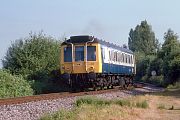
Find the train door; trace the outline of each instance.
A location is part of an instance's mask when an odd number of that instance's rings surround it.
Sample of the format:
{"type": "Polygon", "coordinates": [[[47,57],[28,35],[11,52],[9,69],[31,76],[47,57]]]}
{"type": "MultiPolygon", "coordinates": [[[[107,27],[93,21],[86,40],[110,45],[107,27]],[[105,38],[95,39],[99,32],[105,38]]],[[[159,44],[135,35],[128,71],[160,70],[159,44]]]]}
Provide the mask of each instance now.
{"type": "Polygon", "coordinates": [[[74,47],[74,62],[73,63],[74,69],[73,73],[85,73],[85,62],[84,64],[85,58],[85,47],[84,46],[76,45],[74,47]]]}

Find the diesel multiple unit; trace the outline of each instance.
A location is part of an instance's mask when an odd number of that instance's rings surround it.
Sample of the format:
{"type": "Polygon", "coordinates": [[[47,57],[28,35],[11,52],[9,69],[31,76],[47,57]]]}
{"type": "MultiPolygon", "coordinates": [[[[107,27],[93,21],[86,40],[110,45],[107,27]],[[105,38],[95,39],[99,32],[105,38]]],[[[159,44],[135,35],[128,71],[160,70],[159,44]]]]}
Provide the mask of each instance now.
{"type": "Polygon", "coordinates": [[[123,48],[114,44],[101,40],[98,39],[91,36],[73,36],[69,39],[64,41],[61,45],[61,60],[60,64],[61,68],[61,73],[64,80],[66,80],[69,85],[73,88],[80,88],[82,89],[92,87],[96,90],[99,86],[102,90],[105,87],[109,88],[114,86],[117,85],[121,85],[125,87],[128,85],[133,83],[133,77],[135,73],[135,56],[134,56],[132,51],[126,48],[123,48]]]}

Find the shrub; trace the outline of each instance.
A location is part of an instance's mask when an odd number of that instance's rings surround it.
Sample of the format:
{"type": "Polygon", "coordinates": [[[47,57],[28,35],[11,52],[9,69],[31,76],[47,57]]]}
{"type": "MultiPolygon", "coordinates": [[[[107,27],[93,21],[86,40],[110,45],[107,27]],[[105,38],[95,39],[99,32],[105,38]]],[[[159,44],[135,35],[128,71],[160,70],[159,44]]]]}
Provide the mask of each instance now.
{"type": "Polygon", "coordinates": [[[165,109],[165,105],[163,104],[158,104],[158,107],[156,108],[161,109],[165,109]]]}
{"type": "Polygon", "coordinates": [[[33,90],[30,85],[28,81],[24,80],[23,77],[19,76],[14,76],[9,73],[8,72],[4,70],[0,70],[0,98],[4,98],[15,97],[24,96],[33,95],[33,90]]]}
{"type": "Polygon", "coordinates": [[[61,42],[57,41],[51,37],[47,36],[41,32],[38,34],[34,33],[36,34],[30,33],[30,35],[29,36],[23,39],[16,40],[8,49],[7,53],[2,61],[3,64],[3,68],[7,69],[12,73],[17,75],[21,75],[26,79],[31,81],[32,80],[36,80],[35,85],[33,85],[34,90],[38,93],[43,93],[48,90],[46,88],[49,88],[44,86],[50,78],[51,80],[51,72],[55,70],[59,69],[59,60],[60,50],[59,52],[60,43],[61,42]],[[43,87],[42,87],[36,84],[42,84],[43,86],[43,87]]]}
{"type": "Polygon", "coordinates": [[[148,82],[159,86],[164,86],[164,76],[162,75],[160,76],[151,76],[148,80],[148,82]]]}
{"type": "Polygon", "coordinates": [[[97,106],[109,105],[113,102],[109,100],[108,102],[108,100],[104,100],[96,98],[90,97],[84,97],[86,98],[81,98],[79,99],[75,102],[76,106],[80,106],[84,104],[94,105],[97,106]]]}
{"type": "Polygon", "coordinates": [[[141,108],[147,108],[148,106],[148,104],[146,100],[145,100],[141,102],[136,102],[136,107],[141,108]]]}
{"type": "Polygon", "coordinates": [[[180,82],[176,82],[175,84],[171,84],[166,87],[169,89],[179,89],[180,87],[180,82]]]}
{"type": "Polygon", "coordinates": [[[131,106],[131,104],[129,100],[123,99],[125,100],[119,100],[115,101],[115,104],[122,106],[131,106]]]}
{"type": "Polygon", "coordinates": [[[76,99],[75,105],[78,107],[85,104],[90,105],[101,106],[114,104],[122,106],[134,107],[143,108],[147,108],[148,106],[148,104],[146,100],[139,102],[139,101],[134,104],[134,102],[127,99],[113,100],[114,101],[110,100],[105,100],[97,98],[91,97],[84,97],[86,98],[81,98],[77,100],[76,99]]]}
{"type": "Polygon", "coordinates": [[[144,76],[140,79],[144,82],[146,82],[148,80],[148,76],[146,75],[144,76]]]}
{"type": "Polygon", "coordinates": [[[71,111],[65,110],[61,110],[57,112],[56,113],[44,116],[41,118],[39,119],[42,120],[76,120],[76,111],[74,110],[69,110],[71,111]]]}

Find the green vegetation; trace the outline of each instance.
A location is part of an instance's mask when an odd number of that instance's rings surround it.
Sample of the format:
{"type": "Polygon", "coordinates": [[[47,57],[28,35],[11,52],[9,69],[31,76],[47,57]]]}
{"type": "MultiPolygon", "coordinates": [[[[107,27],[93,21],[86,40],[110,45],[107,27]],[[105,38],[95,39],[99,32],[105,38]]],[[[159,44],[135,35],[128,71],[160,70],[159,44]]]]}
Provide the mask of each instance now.
{"type": "Polygon", "coordinates": [[[33,95],[33,90],[28,82],[29,81],[24,80],[23,77],[19,76],[15,76],[10,74],[9,72],[2,70],[0,70],[0,98],[4,98],[15,97],[24,96],[33,95]]]}
{"type": "Polygon", "coordinates": [[[129,106],[130,108],[131,104],[129,100],[122,100],[124,99],[115,101],[115,104],[122,106],[129,106]]]}
{"type": "Polygon", "coordinates": [[[180,80],[180,42],[178,39],[178,35],[176,34],[170,28],[164,35],[164,42],[161,48],[158,41],[155,37],[155,35],[150,25],[148,25],[147,21],[142,21],[141,24],[136,26],[135,30],[131,29],[129,33],[129,40],[128,44],[130,49],[135,52],[136,58],[137,69],[136,80],[141,80],[145,82],[149,82],[160,86],[166,86],[170,84],[173,84],[180,80]],[[155,71],[156,75],[152,77],[152,71],[155,71]]]}
{"type": "Polygon", "coordinates": [[[147,108],[148,106],[148,104],[146,100],[140,101],[135,101],[137,102],[132,101],[129,99],[112,100],[106,100],[93,97],[86,97],[78,99],[75,103],[76,106],[79,107],[83,105],[93,105],[99,107],[97,106],[101,106],[112,105],[113,104],[121,106],[134,107],[143,108],[147,108]]]}
{"type": "Polygon", "coordinates": [[[31,33],[30,32],[29,36],[23,39],[16,40],[9,48],[3,61],[2,61],[4,69],[8,69],[11,73],[17,75],[21,75],[27,80],[31,81],[31,84],[36,94],[38,94],[48,92],[50,87],[52,88],[51,86],[51,82],[53,78],[52,72],[56,70],[58,71],[59,67],[59,59],[60,51],[59,53],[60,46],[60,42],[56,41],[56,40],[49,36],[48,37],[44,34],[41,31],[39,34],[31,33]]]}
{"type": "Polygon", "coordinates": [[[148,104],[146,100],[145,100],[141,102],[137,102],[136,105],[136,107],[141,108],[148,108],[148,104]]]}
{"type": "Polygon", "coordinates": [[[105,100],[101,99],[99,99],[92,97],[84,97],[86,98],[81,98],[76,101],[75,104],[77,107],[82,106],[80,105],[86,104],[98,106],[108,105],[112,104],[112,101],[105,100]]]}
{"type": "Polygon", "coordinates": [[[132,120],[133,119],[158,119],[167,120],[171,119],[175,120],[179,120],[180,111],[180,103],[179,99],[180,95],[179,92],[180,89],[167,89],[166,91],[162,92],[139,96],[130,97],[125,99],[117,100],[106,100],[100,99],[93,97],[86,97],[80,98],[76,101],[74,105],[75,105],[73,109],[69,110],[61,110],[52,114],[48,114],[48,115],[42,117],[41,120],[111,120],[115,119],[121,120],[128,119],[132,120]],[[161,118],[159,118],[159,115],[161,115],[161,118]]]}
{"type": "Polygon", "coordinates": [[[167,86],[167,89],[180,89],[180,82],[176,82],[175,84],[171,84],[167,86]]]}
{"type": "MultiPolygon", "coordinates": [[[[29,82],[35,94],[47,93],[52,92],[56,92],[64,89],[62,85],[60,88],[57,84],[54,85],[52,81],[54,80],[58,81],[59,71],[60,48],[60,41],[55,40],[55,39],[40,32],[39,34],[34,33],[30,33],[27,37],[17,40],[9,47],[7,53],[2,61],[3,65],[3,69],[7,70],[14,76],[18,75],[23,77],[29,85],[29,82]]],[[[178,35],[172,30],[168,29],[164,36],[164,43],[162,43],[162,47],[159,43],[158,40],[155,36],[155,34],[152,29],[152,26],[145,20],[135,27],[135,29],[131,29],[129,33],[128,43],[129,49],[135,52],[136,60],[136,80],[139,80],[155,84],[161,86],[168,86],[168,88],[179,87],[180,77],[180,43],[178,35]],[[156,73],[156,75],[152,77],[152,71],[156,73]]]]}
{"type": "MultiPolygon", "coordinates": [[[[115,108],[113,113],[112,110],[113,108],[111,107],[120,107],[137,108],[148,108],[148,104],[146,100],[141,101],[143,102],[135,101],[131,101],[131,99],[115,100],[105,100],[94,97],[82,97],[84,98],[79,98],[75,103],[74,109],[67,111],[69,110],[61,110],[53,114],[47,115],[42,117],[41,120],[74,120],[83,119],[80,117],[79,116],[81,113],[84,114],[83,111],[87,111],[88,113],[93,114],[90,112],[95,112],[98,117],[98,114],[96,113],[102,112],[101,115],[103,112],[104,109],[108,109],[109,111],[108,113],[114,114],[114,111],[116,113],[121,112],[119,113],[123,115],[124,113],[122,110],[118,111],[117,112],[117,108],[116,110],[115,108]]],[[[95,116],[91,116],[88,114],[84,115],[92,118],[93,117],[95,116]]]]}
{"type": "Polygon", "coordinates": [[[164,104],[161,103],[160,105],[159,103],[157,108],[160,109],[166,109],[164,104]]]}
{"type": "Polygon", "coordinates": [[[51,115],[47,115],[41,118],[40,120],[77,120],[76,113],[76,111],[74,110],[69,111],[67,110],[63,110],[59,111],[51,115]]]}
{"type": "Polygon", "coordinates": [[[148,24],[146,20],[144,21],[142,21],[141,24],[136,26],[134,31],[132,28],[129,33],[128,43],[129,47],[133,52],[137,52],[144,53],[147,55],[155,53],[158,48],[158,41],[155,37],[155,33],[152,31],[152,27],[148,24]]]}

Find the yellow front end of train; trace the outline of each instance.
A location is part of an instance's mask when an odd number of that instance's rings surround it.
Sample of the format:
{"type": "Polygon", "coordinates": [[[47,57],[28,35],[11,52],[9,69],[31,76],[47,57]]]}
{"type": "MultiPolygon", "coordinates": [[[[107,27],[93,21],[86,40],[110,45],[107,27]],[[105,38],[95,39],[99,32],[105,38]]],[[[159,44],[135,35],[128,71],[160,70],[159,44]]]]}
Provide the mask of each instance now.
{"type": "Polygon", "coordinates": [[[64,73],[73,74],[77,74],[92,73],[90,72],[97,73],[102,73],[102,68],[101,51],[100,44],[98,43],[92,43],[88,42],[84,43],[79,43],[73,42],[75,43],[65,43],[61,45],[61,61],[60,59],[61,74],[66,74],[64,73]]]}

